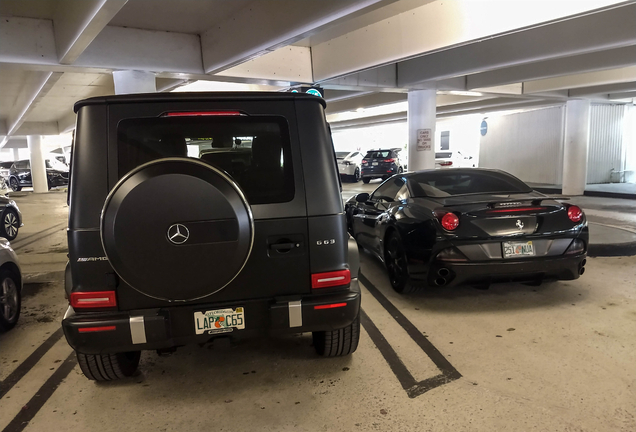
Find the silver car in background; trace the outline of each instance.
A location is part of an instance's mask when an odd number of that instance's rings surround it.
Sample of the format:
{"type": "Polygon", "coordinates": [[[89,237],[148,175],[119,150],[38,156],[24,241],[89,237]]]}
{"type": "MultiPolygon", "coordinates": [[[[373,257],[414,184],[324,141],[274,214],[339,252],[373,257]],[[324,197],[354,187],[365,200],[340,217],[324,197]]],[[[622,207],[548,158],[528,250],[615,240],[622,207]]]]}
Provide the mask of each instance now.
{"type": "Polygon", "coordinates": [[[7,331],[13,328],[16,324],[20,315],[21,303],[22,279],[21,272],[16,254],[10,246],[9,242],[4,238],[0,237],[0,332],[7,331]]]}
{"type": "Polygon", "coordinates": [[[354,151],[352,152],[336,152],[336,156],[337,160],[339,173],[342,179],[348,179],[353,182],[358,182],[361,178],[361,163],[364,155],[358,151],[354,151]]]}

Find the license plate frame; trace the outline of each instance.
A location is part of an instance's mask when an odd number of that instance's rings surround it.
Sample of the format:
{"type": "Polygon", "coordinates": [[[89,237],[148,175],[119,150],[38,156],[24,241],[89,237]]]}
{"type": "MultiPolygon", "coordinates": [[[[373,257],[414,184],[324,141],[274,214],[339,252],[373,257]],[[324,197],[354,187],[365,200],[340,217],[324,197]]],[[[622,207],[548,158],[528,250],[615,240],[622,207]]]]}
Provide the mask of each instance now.
{"type": "Polygon", "coordinates": [[[504,259],[524,257],[531,257],[536,256],[536,254],[533,243],[532,241],[526,241],[522,242],[516,241],[512,241],[510,242],[502,242],[502,254],[504,259]]]}
{"type": "Polygon", "coordinates": [[[378,166],[379,164],[379,162],[372,162],[372,166],[378,166]]]}
{"type": "Polygon", "coordinates": [[[217,309],[203,311],[195,311],[193,315],[193,321],[195,334],[199,335],[204,334],[210,334],[229,333],[237,330],[241,330],[245,329],[245,307],[217,309]]]}

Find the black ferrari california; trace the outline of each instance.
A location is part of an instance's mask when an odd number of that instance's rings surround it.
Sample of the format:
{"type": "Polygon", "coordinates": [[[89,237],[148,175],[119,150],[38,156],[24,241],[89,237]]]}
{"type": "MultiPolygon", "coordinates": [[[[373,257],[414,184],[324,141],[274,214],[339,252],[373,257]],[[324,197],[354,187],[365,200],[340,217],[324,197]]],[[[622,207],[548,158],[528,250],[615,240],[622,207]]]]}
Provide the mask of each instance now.
{"type": "Polygon", "coordinates": [[[543,280],[573,280],[584,273],[589,235],[585,216],[581,209],[535,191],[516,177],[502,171],[472,168],[422,171],[395,175],[384,182],[371,194],[361,193],[346,201],[346,211],[349,230],[360,246],[378,256],[386,265],[392,287],[399,293],[412,292],[422,287],[468,285],[486,289],[491,283],[514,281],[540,284],[543,280]]]}

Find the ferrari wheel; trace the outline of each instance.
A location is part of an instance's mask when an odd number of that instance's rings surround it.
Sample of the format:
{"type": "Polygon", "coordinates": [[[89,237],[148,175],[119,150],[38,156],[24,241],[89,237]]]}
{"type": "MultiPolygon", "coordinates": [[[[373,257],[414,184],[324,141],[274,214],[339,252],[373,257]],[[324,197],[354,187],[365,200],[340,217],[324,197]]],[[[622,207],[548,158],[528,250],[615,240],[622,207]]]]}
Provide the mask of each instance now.
{"type": "Polygon", "coordinates": [[[385,262],[388,272],[390,282],[393,289],[398,293],[405,294],[416,291],[418,288],[411,283],[408,271],[406,254],[400,237],[396,232],[392,232],[389,237],[385,247],[385,262]]]}

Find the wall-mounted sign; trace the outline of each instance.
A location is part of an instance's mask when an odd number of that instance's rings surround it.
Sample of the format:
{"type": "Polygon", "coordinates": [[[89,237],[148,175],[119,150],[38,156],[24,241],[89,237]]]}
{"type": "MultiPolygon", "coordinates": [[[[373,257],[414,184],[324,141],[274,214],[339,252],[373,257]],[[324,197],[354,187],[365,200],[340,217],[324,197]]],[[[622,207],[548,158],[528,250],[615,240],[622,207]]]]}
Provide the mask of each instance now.
{"type": "Polygon", "coordinates": [[[487,134],[488,126],[488,125],[485,119],[481,123],[480,130],[481,136],[485,136],[487,134]]]}
{"type": "Polygon", "coordinates": [[[417,129],[417,151],[432,151],[432,129],[417,129]]]}

